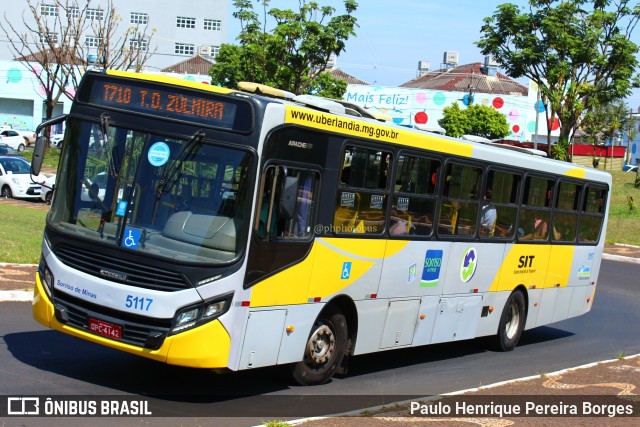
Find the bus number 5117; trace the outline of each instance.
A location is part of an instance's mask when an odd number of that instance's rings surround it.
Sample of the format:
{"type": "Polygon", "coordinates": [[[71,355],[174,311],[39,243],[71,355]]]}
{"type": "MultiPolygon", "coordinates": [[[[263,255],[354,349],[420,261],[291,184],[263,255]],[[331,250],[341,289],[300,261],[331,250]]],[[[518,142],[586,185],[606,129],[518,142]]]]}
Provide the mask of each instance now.
{"type": "Polygon", "coordinates": [[[130,295],[127,295],[126,300],[125,306],[128,308],[132,308],[136,310],[145,311],[149,311],[150,306],[154,300],[150,298],[139,297],[130,295]]]}

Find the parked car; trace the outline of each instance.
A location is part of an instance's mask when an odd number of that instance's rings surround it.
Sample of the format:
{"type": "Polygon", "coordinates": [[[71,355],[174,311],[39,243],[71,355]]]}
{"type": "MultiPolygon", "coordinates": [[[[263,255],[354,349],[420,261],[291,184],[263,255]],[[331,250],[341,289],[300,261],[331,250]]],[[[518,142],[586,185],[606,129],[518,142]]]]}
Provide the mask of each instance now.
{"type": "Polygon", "coordinates": [[[20,136],[21,136],[24,142],[25,146],[28,146],[36,142],[35,141],[37,136],[35,132],[31,130],[15,129],[5,125],[0,128],[1,131],[10,130],[14,131],[20,136]]]}
{"type": "Polygon", "coordinates": [[[23,137],[16,131],[12,129],[5,129],[0,132],[0,142],[8,145],[12,148],[20,152],[24,151],[27,146],[23,137]]]}
{"type": "Polygon", "coordinates": [[[33,182],[30,172],[30,163],[20,156],[0,156],[0,196],[6,198],[39,198],[41,194],[41,186],[39,183],[46,180],[47,176],[41,174],[33,177],[33,182]]]}
{"type": "Polygon", "coordinates": [[[4,143],[0,143],[0,155],[6,155],[17,156],[19,155],[18,151],[12,148],[8,145],[4,143]]]}
{"type": "Polygon", "coordinates": [[[18,132],[20,136],[22,136],[25,141],[27,146],[34,144],[37,136],[35,132],[31,130],[15,129],[13,129],[17,132],[18,132]]]}
{"type": "Polygon", "coordinates": [[[626,172],[635,172],[638,170],[638,166],[636,165],[632,165],[628,164],[623,166],[623,171],[626,172]]]}
{"type": "Polygon", "coordinates": [[[61,149],[62,145],[64,134],[55,134],[50,136],[50,145],[61,149]]]}
{"type": "Polygon", "coordinates": [[[53,188],[56,178],[55,174],[45,179],[42,183],[40,198],[48,204],[50,204],[54,193],[53,188]]]}

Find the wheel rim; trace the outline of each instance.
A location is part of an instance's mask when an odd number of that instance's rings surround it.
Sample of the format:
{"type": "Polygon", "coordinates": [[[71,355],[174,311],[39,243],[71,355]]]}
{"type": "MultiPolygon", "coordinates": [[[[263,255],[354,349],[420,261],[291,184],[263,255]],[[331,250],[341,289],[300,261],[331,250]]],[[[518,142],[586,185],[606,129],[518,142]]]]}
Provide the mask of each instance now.
{"type": "Polygon", "coordinates": [[[319,328],[315,330],[308,343],[308,354],[311,360],[318,364],[324,363],[331,359],[332,356],[335,351],[335,335],[329,326],[323,324],[319,328]]]}
{"type": "Polygon", "coordinates": [[[520,314],[519,305],[514,300],[510,307],[508,316],[508,320],[505,326],[505,333],[508,339],[513,339],[517,332],[520,322],[520,314]]]}

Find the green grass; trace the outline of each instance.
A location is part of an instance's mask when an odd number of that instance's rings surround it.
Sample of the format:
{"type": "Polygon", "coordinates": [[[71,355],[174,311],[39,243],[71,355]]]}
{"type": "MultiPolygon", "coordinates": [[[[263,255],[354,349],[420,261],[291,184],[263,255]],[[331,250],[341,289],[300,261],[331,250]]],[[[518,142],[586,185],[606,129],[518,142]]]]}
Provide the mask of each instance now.
{"type": "Polygon", "coordinates": [[[620,171],[615,171],[611,173],[613,181],[613,185],[611,195],[611,203],[610,207],[606,238],[606,243],[621,243],[635,245],[640,245],[640,209],[638,208],[631,210],[628,197],[632,197],[636,205],[640,203],[640,189],[634,187],[635,173],[627,173],[620,171]]]}
{"type": "MultiPolygon", "coordinates": [[[[47,173],[54,173],[56,172],[60,156],[60,150],[54,147],[50,147],[45,154],[43,163],[42,170],[47,173]]],[[[33,155],[33,150],[26,150],[20,154],[31,163],[33,155]]]]}
{"type": "Polygon", "coordinates": [[[47,211],[0,203],[0,218],[2,218],[0,228],[0,262],[5,262],[25,264],[35,264],[39,261],[41,250],[41,244],[47,211]]]}
{"type": "MultiPolygon", "coordinates": [[[[0,262],[21,263],[37,263],[40,255],[42,234],[45,222],[46,211],[27,208],[23,206],[14,206],[7,204],[0,204],[0,262]]],[[[612,172],[613,184],[611,195],[611,202],[606,239],[606,243],[622,243],[640,246],[640,207],[631,211],[628,199],[630,195],[638,205],[640,202],[640,189],[634,187],[635,173],[626,173],[619,171],[612,172]]],[[[47,166],[52,169],[56,169],[59,150],[50,149],[45,158],[47,166]],[[51,160],[55,155],[55,161],[51,160]]],[[[26,151],[30,157],[31,150],[26,151]]]]}

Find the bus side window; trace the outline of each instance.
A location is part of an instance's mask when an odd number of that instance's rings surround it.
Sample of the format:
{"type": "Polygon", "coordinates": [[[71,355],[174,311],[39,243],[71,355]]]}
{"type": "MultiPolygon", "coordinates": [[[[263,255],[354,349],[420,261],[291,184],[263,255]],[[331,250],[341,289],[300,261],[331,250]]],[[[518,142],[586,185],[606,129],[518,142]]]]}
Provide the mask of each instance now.
{"type": "Polygon", "coordinates": [[[521,180],[521,176],[510,172],[495,170],[490,170],[487,175],[486,183],[483,194],[484,195],[480,213],[479,230],[479,235],[481,239],[511,239],[515,234],[515,227],[517,219],[519,189],[521,180]]]}
{"type": "Polygon", "coordinates": [[[558,187],[558,191],[555,204],[555,211],[553,217],[553,223],[551,231],[551,236],[552,240],[559,241],[573,242],[575,240],[578,220],[578,211],[580,204],[580,198],[582,194],[582,186],[570,182],[560,181],[558,187]]]}
{"type": "Polygon", "coordinates": [[[395,236],[410,235],[426,236],[431,234],[433,227],[433,220],[436,202],[435,194],[435,184],[437,180],[437,172],[440,166],[440,161],[423,157],[401,154],[398,158],[398,165],[395,178],[395,193],[392,199],[391,215],[387,227],[390,234],[395,236]]]}
{"type": "Polygon", "coordinates": [[[390,165],[393,160],[390,152],[377,149],[349,145],[344,150],[340,172],[340,181],[337,193],[332,232],[338,234],[351,233],[382,234],[385,229],[385,218],[388,196],[386,192],[389,182],[390,165]]]}
{"type": "Polygon", "coordinates": [[[540,177],[530,176],[526,178],[522,206],[519,214],[518,233],[518,240],[533,240],[542,241],[547,240],[549,236],[550,202],[554,186],[554,180],[540,177]]]}
{"type": "Polygon", "coordinates": [[[607,194],[606,189],[588,186],[584,198],[580,214],[578,230],[578,240],[580,243],[591,244],[597,242],[600,234],[604,217],[604,209],[606,205],[606,200],[607,194]]]}
{"type": "Polygon", "coordinates": [[[438,234],[442,236],[451,235],[472,236],[476,234],[479,208],[479,200],[478,191],[482,176],[482,168],[453,163],[449,163],[446,167],[442,201],[438,218],[438,234]]]}

